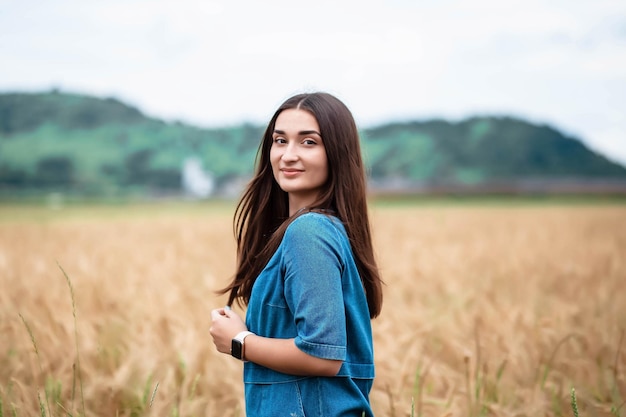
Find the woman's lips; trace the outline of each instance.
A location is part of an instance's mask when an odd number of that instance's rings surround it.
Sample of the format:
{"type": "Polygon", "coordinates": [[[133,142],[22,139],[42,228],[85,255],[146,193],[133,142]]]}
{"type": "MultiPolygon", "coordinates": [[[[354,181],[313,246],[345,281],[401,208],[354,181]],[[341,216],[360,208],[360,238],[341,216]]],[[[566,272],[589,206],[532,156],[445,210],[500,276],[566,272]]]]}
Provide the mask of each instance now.
{"type": "Polygon", "coordinates": [[[284,176],[289,177],[293,177],[298,175],[303,172],[302,170],[292,169],[281,169],[281,173],[282,172],[284,176]]]}

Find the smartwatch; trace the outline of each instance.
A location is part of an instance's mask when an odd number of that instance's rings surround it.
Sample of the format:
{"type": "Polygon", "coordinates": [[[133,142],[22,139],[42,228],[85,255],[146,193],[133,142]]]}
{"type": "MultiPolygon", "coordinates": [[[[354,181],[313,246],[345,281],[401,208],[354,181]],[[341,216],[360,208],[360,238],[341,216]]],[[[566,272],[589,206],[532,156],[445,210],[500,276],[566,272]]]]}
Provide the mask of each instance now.
{"type": "Polygon", "coordinates": [[[244,361],[245,355],[244,342],[245,338],[253,333],[249,331],[242,331],[235,336],[232,340],[231,345],[231,355],[237,359],[244,361]]]}

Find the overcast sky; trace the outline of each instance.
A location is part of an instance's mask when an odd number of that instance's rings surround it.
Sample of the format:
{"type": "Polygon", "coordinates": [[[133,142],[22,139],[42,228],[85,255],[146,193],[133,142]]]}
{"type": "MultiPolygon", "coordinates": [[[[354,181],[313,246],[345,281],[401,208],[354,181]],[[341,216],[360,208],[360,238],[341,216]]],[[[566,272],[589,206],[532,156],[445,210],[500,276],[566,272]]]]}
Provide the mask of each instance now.
{"type": "Polygon", "coordinates": [[[169,120],[176,119],[204,127],[229,125],[242,122],[265,123],[280,103],[294,93],[322,90],[335,94],[351,108],[361,128],[389,121],[440,117],[456,120],[474,115],[510,115],[552,125],[612,159],[626,164],[626,1],[604,0],[422,0],[316,0],[307,2],[264,0],[201,1],[183,0],[0,0],[0,92],[48,90],[55,87],[63,91],[116,97],[153,116],[169,120]]]}

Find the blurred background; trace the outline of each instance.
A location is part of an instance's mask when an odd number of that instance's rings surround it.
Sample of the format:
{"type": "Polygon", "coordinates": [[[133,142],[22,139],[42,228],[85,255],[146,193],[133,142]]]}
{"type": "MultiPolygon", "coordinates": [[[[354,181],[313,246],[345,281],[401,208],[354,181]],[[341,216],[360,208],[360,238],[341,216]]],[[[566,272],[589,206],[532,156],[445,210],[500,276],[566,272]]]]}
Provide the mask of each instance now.
{"type": "Polygon", "coordinates": [[[46,198],[56,202],[74,198],[201,198],[237,196],[251,174],[261,133],[278,104],[293,94],[320,90],[335,94],[350,107],[360,127],[372,194],[565,194],[626,194],[626,3],[612,0],[584,1],[501,1],[489,0],[455,1],[361,0],[300,2],[119,0],[97,1],[60,0],[52,2],[0,0],[0,199],[46,198]]]}
{"type": "Polygon", "coordinates": [[[241,365],[217,353],[208,337],[210,310],[227,302],[214,292],[228,283],[237,263],[232,226],[234,202],[251,176],[261,134],[276,108],[292,94],[322,90],[338,96],[352,111],[359,126],[369,181],[374,247],[385,283],[385,310],[373,325],[377,375],[371,398],[376,416],[568,416],[574,387],[582,416],[624,416],[626,408],[626,69],[626,0],[419,0],[216,1],[112,0],[0,0],[0,416],[243,416],[241,365]]]}

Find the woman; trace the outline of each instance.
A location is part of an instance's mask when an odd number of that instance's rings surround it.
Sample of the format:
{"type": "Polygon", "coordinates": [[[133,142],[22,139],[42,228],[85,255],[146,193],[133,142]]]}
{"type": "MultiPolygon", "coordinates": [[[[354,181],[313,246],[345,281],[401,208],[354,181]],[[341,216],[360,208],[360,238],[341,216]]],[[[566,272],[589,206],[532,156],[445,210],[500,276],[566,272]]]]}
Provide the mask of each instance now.
{"type": "Polygon", "coordinates": [[[221,293],[229,293],[228,307],[212,310],[211,334],[218,351],[245,361],[244,372],[246,412],[249,417],[276,416],[372,416],[369,398],[374,376],[373,346],[370,320],[380,313],[382,306],[382,284],[373,254],[365,191],[365,177],[357,128],[349,109],[334,96],[324,93],[297,95],[285,101],[276,112],[269,123],[259,149],[256,172],[236,209],[234,226],[238,245],[238,267],[232,282],[221,293]],[[235,300],[247,304],[246,323],[229,307],[235,300]]]}

